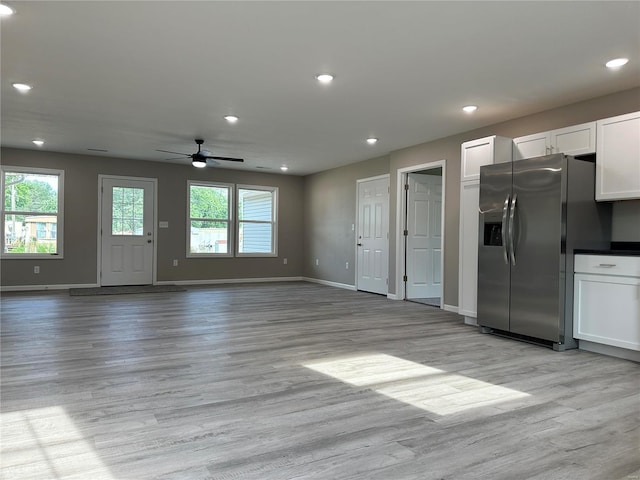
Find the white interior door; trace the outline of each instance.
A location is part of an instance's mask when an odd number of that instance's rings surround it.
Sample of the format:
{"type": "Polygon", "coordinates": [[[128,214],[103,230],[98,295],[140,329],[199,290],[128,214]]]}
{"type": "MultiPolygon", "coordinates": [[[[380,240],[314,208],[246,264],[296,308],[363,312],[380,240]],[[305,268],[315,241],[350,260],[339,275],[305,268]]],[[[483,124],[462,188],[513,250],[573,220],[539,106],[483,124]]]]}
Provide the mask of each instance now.
{"type": "Polygon", "coordinates": [[[442,239],[441,223],[442,217],[442,177],[438,175],[411,173],[408,176],[407,205],[407,220],[406,273],[407,277],[406,294],[407,299],[428,299],[440,298],[442,294],[442,268],[441,261],[442,239]]]}
{"type": "Polygon", "coordinates": [[[389,176],[365,181],[358,182],[358,205],[357,256],[358,260],[357,267],[357,289],[380,294],[388,294],[388,234],[389,200],[389,176]]]}
{"type": "Polygon", "coordinates": [[[147,285],[153,283],[154,221],[154,184],[153,180],[127,178],[101,177],[101,255],[100,284],[104,286],[125,285],[147,285]]]}

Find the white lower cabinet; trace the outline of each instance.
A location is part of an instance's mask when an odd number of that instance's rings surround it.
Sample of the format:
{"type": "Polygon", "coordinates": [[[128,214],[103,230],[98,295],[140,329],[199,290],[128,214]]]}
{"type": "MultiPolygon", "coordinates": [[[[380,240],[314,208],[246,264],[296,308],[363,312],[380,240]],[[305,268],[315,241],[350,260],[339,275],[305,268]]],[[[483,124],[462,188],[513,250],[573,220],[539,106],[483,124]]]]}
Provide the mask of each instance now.
{"type": "Polygon", "coordinates": [[[575,255],[574,294],[574,338],[621,348],[640,351],[640,257],[589,255],[575,255]]]}

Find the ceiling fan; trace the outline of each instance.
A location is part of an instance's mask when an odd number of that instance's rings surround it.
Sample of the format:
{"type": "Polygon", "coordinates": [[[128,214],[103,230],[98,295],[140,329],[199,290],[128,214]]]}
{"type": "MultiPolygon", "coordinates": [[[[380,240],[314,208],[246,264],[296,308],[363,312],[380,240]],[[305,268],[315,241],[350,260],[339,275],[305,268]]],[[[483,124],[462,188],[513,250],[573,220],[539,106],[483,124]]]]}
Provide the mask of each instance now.
{"type": "MultiPolygon", "coordinates": [[[[208,152],[204,151],[201,151],[201,146],[205,141],[202,139],[195,139],[195,142],[198,146],[198,150],[195,154],[191,154],[162,150],[155,150],[159,152],[175,154],[190,158],[192,159],[192,165],[198,168],[203,168],[207,166],[207,159],[216,160],[238,162],[244,162],[244,159],[239,158],[215,156],[208,155],[208,152]]],[[[174,157],[166,160],[171,160],[183,158],[184,157],[174,157]]],[[[211,162],[214,164],[219,164],[216,162],[211,162]]]]}

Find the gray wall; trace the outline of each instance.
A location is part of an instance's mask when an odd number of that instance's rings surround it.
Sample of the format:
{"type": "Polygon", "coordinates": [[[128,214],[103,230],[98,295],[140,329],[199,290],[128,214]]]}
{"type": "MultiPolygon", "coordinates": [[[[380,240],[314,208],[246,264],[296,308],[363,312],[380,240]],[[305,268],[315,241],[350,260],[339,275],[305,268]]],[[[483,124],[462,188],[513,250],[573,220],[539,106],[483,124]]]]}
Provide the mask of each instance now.
{"type": "MultiPolygon", "coordinates": [[[[466,141],[494,134],[511,138],[573,125],[640,110],[640,87],[629,90],[550,110],[418,145],[390,153],[389,160],[390,186],[390,232],[389,293],[395,294],[396,208],[398,169],[440,160],[446,160],[446,170],[444,280],[444,303],[453,306],[458,305],[458,265],[460,145],[466,141]]],[[[356,272],[344,270],[344,261],[333,260],[326,268],[315,268],[310,264],[314,258],[355,257],[353,235],[348,235],[352,224],[356,222],[355,209],[356,186],[355,179],[384,173],[384,164],[379,158],[353,166],[341,167],[305,178],[305,276],[354,285],[356,272]],[[333,215],[327,209],[327,197],[345,199],[349,208],[333,215]],[[324,224],[329,225],[334,235],[327,239],[321,232],[324,224]]],[[[637,224],[640,217],[640,201],[626,201],[624,207],[614,206],[614,241],[637,240],[636,234],[631,222],[637,224]]],[[[330,200],[332,208],[336,208],[335,201],[330,200]]]]}
{"type": "Polygon", "coordinates": [[[640,242],[640,199],[633,201],[621,201],[613,203],[612,236],[612,241],[640,242]]]}
{"type": "Polygon", "coordinates": [[[5,148],[1,150],[3,164],[8,165],[63,169],[65,174],[64,209],[64,259],[2,260],[0,282],[2,286],[29,285],[52,285],[95,284],[97,279],[97,253],[98,175],[103,174],[158,178],[158,221],[169,221],[169,229],[158,229],[157,244],[157,279],[161,281],[235,279],[302,276],[303,251],[301,243],[303,219],[303,178],[298,176],[229,170],[218,167],[195,169],[189,165],[170,164],[91,156],[67,154],[5,148]],[[187,183],[189,179],[279,187],[278,238],[278,258],[186,258],[187,183]],[[33,274],[33,265],[40,265],[40,274],[33,274]],[[171,266],[174,258],[180,260],[177,267],[171,266]],[[288,260],[287,266],[282,263],[285,256],[288,260]]]}
{"type": "MultiPolygon", "coordinates": [[[[388,155],[304,177],[212,168],[196,170],[189,166],[136,161],[93,156],[62,154],[30,150],[2,149],[2,164],[61,169],[65,170],[65,248],[63,260],[3,260],[0,278],[2,286],[20,285],[93,284],[97,277],[97,250],[98,174],[149,177],[158,178],[159,220],[168,221],[171,228],[158,230],[158,253],[157,278],[161,281],[178,281],[303,276],[349,285],[355,285],[355,232],[351,229],[356,222],[356,180],[390,173],[390,235],[389,292],[395,294],[396,181],[399,169],[440,160],[446,160],[444,303],[457,306],[458,286],[458,247],[460,144],[465,141],[495,134],[512,138],[640,110],[640,87],[630,90],[512,120],[392,152],[388,155]],[[279,256],[275,258],[238,258],[186,259],[186,184],[188,179],[275,186],[279,187],[279,256]],[[41,274],[33,275],[33,267],[40,264],[41,274]],[[179,258],[179,267],[172,267],[171,261],[179,258]],[[285,257],[289,260],[287,266],[281,261],[285,257]]],[[[640,232],[637,227],[640,216],[640,201],[614,202],[613,240],[640,241],[640,232]]]]}
{"type": "Polygon", "coordinates": [[[355,283],[355,232],[352,228],[356,221],[357,180],[389,173],[389,157],[380,157],[371,160],[354,164],[305,177],[304,188],[304,210],[305,224],[303,241],[304,247],[304,260],[303,275],[307,277],[351,285],[355,283]],[[319,265],[315,266],[315,259],[319,260],[319,265]],[[349,269],[344,268],[349,261],[349,269]]]}

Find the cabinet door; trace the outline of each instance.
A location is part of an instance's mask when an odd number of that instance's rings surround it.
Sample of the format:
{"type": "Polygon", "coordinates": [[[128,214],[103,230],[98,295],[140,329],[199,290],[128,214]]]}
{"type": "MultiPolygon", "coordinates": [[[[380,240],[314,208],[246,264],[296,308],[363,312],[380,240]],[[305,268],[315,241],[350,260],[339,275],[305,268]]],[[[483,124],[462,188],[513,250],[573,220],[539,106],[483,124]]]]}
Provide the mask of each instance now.
{"type": "Polygon", "coordinates": [[[551,153],[563,153],[567,155],[581,155],[595,153],[596,149],[596,122],[592,122],[584,124],[578,125],[551,131],[551,153]]]}
{"type": "Polygon", "coordinates": [[[513,161],[546,155],[550,154],[551,138],[550,132],[543,132],[535,134],[529,135],[513,139],[513,161]]]}
{"type": "Polygon", "coordinates": [[[459,279],[459,315],[476,318],[477,314],[477,285],[478,263],[478,224],[479,216],[478,212],[479,200],[479,182],[467,182],[461,184],[460,232],[459,279]]]}
{"type": "Polygon", "coordinates": [[[461,155],[461,181],[479,180],[480,167],[484,165],[492,164],[494,160],[494,151],[495,137],[491,136],[463,143],[461,155]]]}
{"type": "Polygon", "coordinates": [[[603,344],[640,351],[640,278],[634,277],[623,277],[583,274],[575,274],[574,281],[574,337],[603,344]]]}
{"type": "Polygon", "coordinates": [[[640,111],[634,113],[597,121],[596,190],[596,200],[607,200],[640,199],[640,111]]]}

